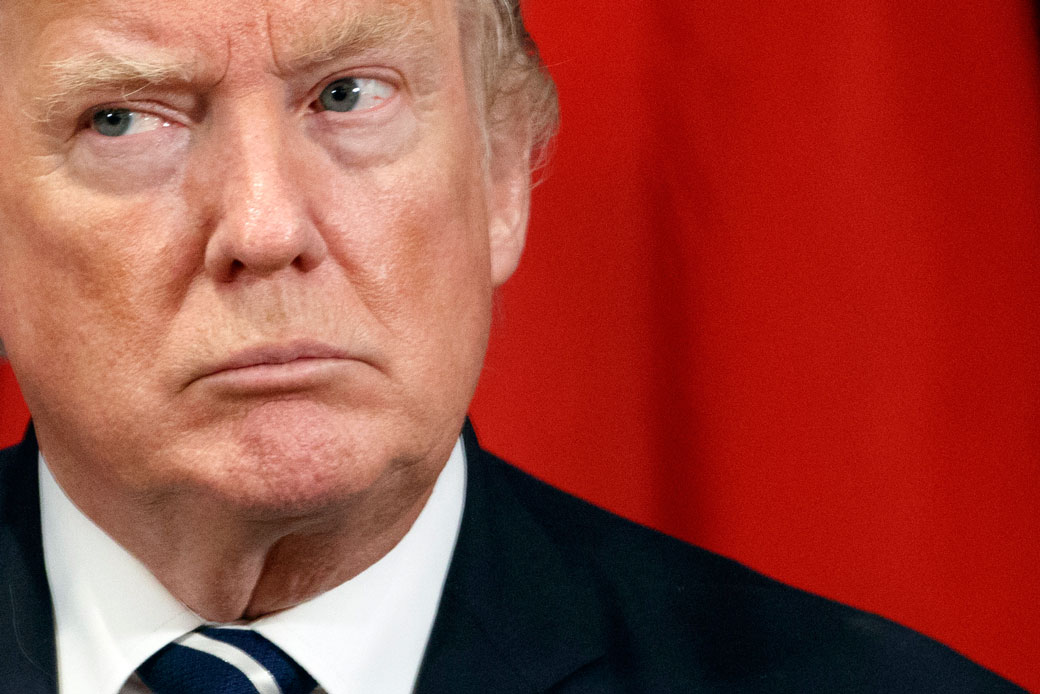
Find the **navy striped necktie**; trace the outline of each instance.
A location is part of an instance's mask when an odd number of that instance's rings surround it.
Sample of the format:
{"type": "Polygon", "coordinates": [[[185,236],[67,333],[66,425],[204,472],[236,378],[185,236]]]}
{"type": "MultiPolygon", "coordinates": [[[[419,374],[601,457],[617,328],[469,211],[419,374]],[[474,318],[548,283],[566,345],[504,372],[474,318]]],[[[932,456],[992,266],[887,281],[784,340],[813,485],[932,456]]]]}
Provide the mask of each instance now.
{"type": "Polygon", "coordinates": [[[156,694],[310,694],[316,687],[316,681],[283,651],[258,633],[247,629],[220,627],[201,627],[169,644],[157,652],[137,670],[138,677],[156,694]]]}

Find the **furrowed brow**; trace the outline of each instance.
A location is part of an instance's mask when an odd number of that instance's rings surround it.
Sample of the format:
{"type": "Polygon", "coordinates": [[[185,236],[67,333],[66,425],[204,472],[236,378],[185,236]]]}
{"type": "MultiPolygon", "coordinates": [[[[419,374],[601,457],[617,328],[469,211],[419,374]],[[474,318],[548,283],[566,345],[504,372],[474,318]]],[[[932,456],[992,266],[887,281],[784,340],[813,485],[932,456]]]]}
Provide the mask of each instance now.
{"type": "Polygon", "coordinates": [[[119,91],[122,96],[129,96],[146,86],[171,82],[187,82],[196,73],[195,66],[173,56],[161,56],[142,58],[104,53],[92,53],[52,62],[44,66],[48,93],[36,100],[44,113],[48,115],[60,110],[68,99],[78,93],[97,91],[119,91]]]}
{"type": "Polygon", "coordinates": [[[414,6],[386,5],[378,13],[360,12],[332,21],[320,24],[313,30],[302,34],[295,40],[290,42],[287,56],[278,62],[281,68],[291,72],[384,45],[399,46],[417,51],[432,45],[435,38],[431,22],[418,14],[414,6]]]}

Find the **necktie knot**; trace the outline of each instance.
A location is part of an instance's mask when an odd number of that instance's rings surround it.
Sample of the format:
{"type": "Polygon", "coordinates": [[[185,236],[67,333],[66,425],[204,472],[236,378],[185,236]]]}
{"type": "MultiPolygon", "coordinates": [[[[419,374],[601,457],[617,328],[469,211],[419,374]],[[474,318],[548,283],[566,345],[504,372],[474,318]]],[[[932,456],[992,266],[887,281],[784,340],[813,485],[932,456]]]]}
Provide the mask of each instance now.
{"type": "Polygon", "coordinates": [[[156,694],[310,694],[316,687],[316,681],[282,650],[258,633],[247,629],[224,627],[202,627],[161,648],[137,670],[138,677],[156,694]]]}

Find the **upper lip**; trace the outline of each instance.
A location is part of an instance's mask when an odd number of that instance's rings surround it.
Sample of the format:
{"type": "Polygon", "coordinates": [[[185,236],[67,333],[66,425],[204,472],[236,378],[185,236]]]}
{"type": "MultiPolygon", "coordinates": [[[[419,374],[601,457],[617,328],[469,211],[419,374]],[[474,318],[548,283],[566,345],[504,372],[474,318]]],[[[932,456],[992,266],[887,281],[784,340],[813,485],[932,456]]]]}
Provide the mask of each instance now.
{"type": "Polygon", "coordinates": [[[305,340],[299,340],[287,343],[261,345],[240,350],[234,353],[227,359],[214,364],[203,369],[200,378],[226,371],[256,366],[284,364],[303,359],[346,359],[350,356],[343,350],[321,342],[305,340]]]}

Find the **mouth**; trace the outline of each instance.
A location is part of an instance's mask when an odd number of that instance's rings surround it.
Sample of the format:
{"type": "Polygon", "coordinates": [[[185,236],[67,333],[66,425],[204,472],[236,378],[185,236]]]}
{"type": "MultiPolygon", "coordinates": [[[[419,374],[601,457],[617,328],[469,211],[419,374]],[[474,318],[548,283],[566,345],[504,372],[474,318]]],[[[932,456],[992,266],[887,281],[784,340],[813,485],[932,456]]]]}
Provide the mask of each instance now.
{"type": "Polygon", "coordinates": [[[334,377],[334,371],[348,363],[360,361],[343,350],[321,342],[305,341],[263,345],[249,348],[236,352],[227,359],[205,368],[191,383],[204,382],[208,385],[227,391],[245,394],[254,393],[287,392],[316,386],[327,382],[334,377]]]}

